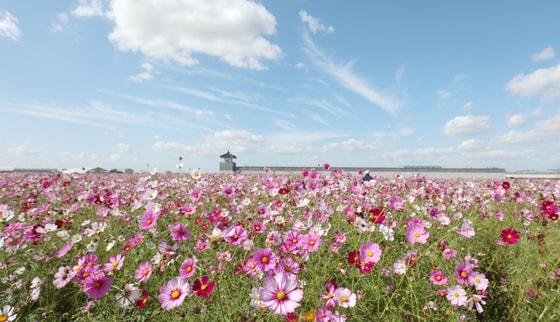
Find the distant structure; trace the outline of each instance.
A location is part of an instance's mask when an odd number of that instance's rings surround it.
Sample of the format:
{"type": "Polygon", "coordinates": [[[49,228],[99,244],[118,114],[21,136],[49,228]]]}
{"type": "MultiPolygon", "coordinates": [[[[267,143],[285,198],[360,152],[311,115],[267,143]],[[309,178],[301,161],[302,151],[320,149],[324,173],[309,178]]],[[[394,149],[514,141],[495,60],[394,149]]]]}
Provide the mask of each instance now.
{"type": "Polygon", "coordinates": [[[93,168],[89,170],[87,170],[87,173],[105,173],[109,172],[105,169],[100,167],[95,167],[97,168],[93,168]]]}
{"type": "Polygon", "coordinates": [[[235,155],[231,154],[229,150],[224,154],[219,156],[224,160],[220,163],[220,172],[235,172],[240,171],[235,162],[234,159],[238,159],[235,155]]]}
{"type": "Polygon", "coordinates": [[[47,168],[0,168],[0,172],[29,172],[36,173],[51,172],[55,172],[59,171],[57,169],[47,168]]]}
{"type": "MultiPolygon", "coordinates": [[[[475,178],[502,179],[506,178],[506,169],[493,167],[489,168],[444,168],[440,166],[406,166],[404,167],[334,167],[354,174],[367,171],[368,177],[377,176],[392,176],[396,174],[407,176],[415,174],[421,174],[427,177],[438,178],[475,178]]],[[[224,160],[219,164],[220,173],[251,173],[256,174],[264,172],[265,166],[237,166],[235,160],[238,158],[229,151],[219,157],[224,160]]],[[[311,167],[271,166],[267,166],[266,168],[277,174],[284,174],[299,173],[311,167]]],[[[316,171],[328,171],[321,167],[317,167],[316,171]]]]}

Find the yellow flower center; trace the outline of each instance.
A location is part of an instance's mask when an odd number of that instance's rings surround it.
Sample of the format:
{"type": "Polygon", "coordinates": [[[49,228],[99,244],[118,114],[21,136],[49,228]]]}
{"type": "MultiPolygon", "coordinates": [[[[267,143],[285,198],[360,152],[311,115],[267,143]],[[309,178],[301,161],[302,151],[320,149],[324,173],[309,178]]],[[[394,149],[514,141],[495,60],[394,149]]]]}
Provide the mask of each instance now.
{"type": "Polygon", "coordinates": [[[442,280],[442,276],[440,275],[436,275],[435,278],[435,280],[439,281],[442,280]]]}
{"type": "Polygon", "coordinates": [[[512,239],[512,234],[507,234],[506,238],[507,236],[507,239],[512,239]]]}
{"type": "Polygon", "coordinates": [[[277,299],[280,300],[284,300],[286,297],[286,293],[283,291],[279,291],[276,295],[277,299]]]}
{"type": "Polygon", "coordinates": [[[294,238],[290,241],[294,244],[296,244],[298,240],[294,238]]]}
{"type": "Polygon", "coordinates": [[[0,322],[4,322],[8,320],[8,316],[4,314],[3,314],[1,315],[0,316],[0,322]]]}
{"type": "Polygon", "coordinates": [[[421,232],[416,231],[414,234],[415,238],[419,238],[421,234],[419,233],[421,232]]]}
{"type": "Polygon", "coordinates": [[[187,266],[185,270],[188,272],[191,272],[192,271],[192,267],[191,266],[187,266]]]}
{"type": "Polygon", "coordinates": [[[146,276],[149,274],[149,270],[148,269],[144,269],[143,271],[143,275],[146,276]]]}
{"type": "Polygon", "coordinates": [[[206,284],[202,284],[200,289],[204,291],[207,287],[207,285],[206,284]]]}
{"type": "Polygon", "coordinates": [[[311,311],[306,312],[304,318],[305,316],[305,321],[315,321],[316,313],[314,310],[309,310],[311,311]]]}
{"type": "Polygon", "coordinates": [[[261,260],[262,263],[267,263],[269,261],[268,257],[264,256],[266,257],[262,257],[261,260]]]}
{"type": "Polygon", "coordinates": [[[117,261],[113,261],[112,264],[112,265],[115,269],[118,265],[118,262],[117,261]]]}
{"type": "Polygon", "coordinates": [[[454,291],[456,292],[453,292],[453,296],[457,298],[461,296],[460,295],[458,291],[454,291]]]}
{"type": "Polygon", "coordinates": [[[345,303],[348,302],[349,299],[348,298],[346,295],[342,295],[344,296],[341,296],[341,301],[345,303]]]}
{"type": "Polygon", "coordinates": [[[173,292],[172,290],[171,297],[173,299],[177,299],[181,294],[182,293],[178,290],[174,290],[173,292]]]}
{"type": "Polygon", "coordinates": [[[468,277],[468,274],[464,271],[463,270],[460,274],[460,276],[464,278],[468,277]]]}
{"type": "Polygon", "coordinates": [[[374,255],[373,250],[372,252],[371,250],[367,252],[368,257],[372,257],[374,255]]]}
{"type": "Polygon", "coordinates": [[[150,219],[148,219],[147,224],[150,225],[151,225],[153,221],[150,219]]]}
{"type": "Polygon", "coordinates": [[[315,244],[315,239],[314,241],[313,239],[309,241],[309,245],[312,246],[315,244]]]}

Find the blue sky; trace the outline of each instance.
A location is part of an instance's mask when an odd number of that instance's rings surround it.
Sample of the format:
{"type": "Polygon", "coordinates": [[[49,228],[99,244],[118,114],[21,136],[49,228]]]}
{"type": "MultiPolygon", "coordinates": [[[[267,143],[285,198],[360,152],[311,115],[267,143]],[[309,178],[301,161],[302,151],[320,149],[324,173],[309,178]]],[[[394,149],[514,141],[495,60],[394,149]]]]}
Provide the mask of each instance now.
{"type": "Polygon", "coordinates": [[[0,167],[40,167],[75,168],[92,166],[174,169],[179,155],[184,156],[184,167],[216,172],[220,154],[229,148],[243,165],[298,165],[311,166],[328,162],[334,165],[365,166],[439,165],[480,167],[497,166],[513,170],[560,168],[560,60],[556,51],[560,49],[560,2],[542,0],[538,5],[507,1],[426,1],[422,2],[376,1],[328,1],[274,1],[108,0],[62,1],[0,0],[0,137],[0,167]]]}

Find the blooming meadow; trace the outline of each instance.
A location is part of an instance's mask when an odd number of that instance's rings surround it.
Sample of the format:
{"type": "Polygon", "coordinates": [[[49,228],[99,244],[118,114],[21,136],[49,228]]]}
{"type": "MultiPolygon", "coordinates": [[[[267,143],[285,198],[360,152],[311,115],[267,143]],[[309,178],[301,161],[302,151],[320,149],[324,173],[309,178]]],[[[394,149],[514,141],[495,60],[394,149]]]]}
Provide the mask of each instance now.
{"type": "Polygon", "coordinates": [[[560,181],[519,180],[510,181],[430,179],[422,176],[381,178],[363,182],[360,175],[355,176],[338,169],[319,171],[312,169],[296,175],[284,176],[266,172],[260,175],[174,174],[1,174],[0,183],[0,322],[18,320],[119,320],[144,321],[182,319],[190,321],[370,321],[376,319],[392,321],[441,321],[472,320],[551,321],[560,319],[560,237],[558,201],[560,181]]]}

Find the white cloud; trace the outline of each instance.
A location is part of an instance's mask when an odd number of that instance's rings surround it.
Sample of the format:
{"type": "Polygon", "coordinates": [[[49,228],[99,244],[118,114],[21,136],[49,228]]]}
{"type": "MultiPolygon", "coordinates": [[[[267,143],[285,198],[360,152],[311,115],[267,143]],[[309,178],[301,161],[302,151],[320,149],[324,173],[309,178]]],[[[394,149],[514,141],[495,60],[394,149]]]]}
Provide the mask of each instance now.
{"type": "Polygon", "coordinates": [[[148,63],[143,63],[141,66],[142,71],[137,74],[130,77],[129,80],[136,82],[141,83],[147,80],[150,80],[154,78],[157,72],[152,64],[148,63]]]}
{"type": "Polygon", "coordinates": [[[556,66],[548,68],[538,69],[529,74],[518,74],[506,84],[506,88],[510,94],[517,96],[534,96],[544,92],[545,97],[551,98],[560,95],[560,64],[556,66]]]}
{"type": "Polygon", "coordinates": [[[304,42],[304,50],[315,59],[315,63],[325,72],[337,80],[340,85],[357,94],[389,113],[394,114],[399,108],[399,103],[391,97],[377,89],[369,85],[363,77],[357,74],[352,70],[353,62],[342,64],[336,64],[313,42],[308,33],[305,33],[303,38],[304,42]]]}
{"type": "Polygon", "coordinates": [[[14,41],[18,41],[22,33],[19,27],[19,22],[17,18],[13,16],[10,12],[6,11],[0,11],[0,37],[4,37],[9,38],[14,41]]]}
{"type": "Polygon", "coordinates": [[[311,33],[315,34],[319,32],[323,32],[331,33],[335,31],[334,27],[330,26],[326,26],[320,22],[320,19],[312,16],[305,11],[300,9],[299,14],[300,18],[302,22],[306,23],[308,28],[311,33]]]}
{"type": "Polygon", "coordinates": [[[462,115],[464,116],[458,116],[448,121],[445,125],[443,131],[445,135],[453,135],[474,134],[478,134],[487,132],[490,128],[490,118],[486,116],[462,115]]]}
{"type": "Polygon", "coordinates": [[[301,69],[305,68],[305,64],[301,62],[298,63],[294,66],[299,69],[301,69]]]}
{"type": "Polygon", "coordinates": [[[477,149],[482,147],[483,143],[482,141],[474,139],[467,139],[458,145],[457,148],[460,150],[472,150],[477,149]]]}
{"type": "Polygon", "coordinates": [[[104,16],[104,11],[103,4],[101,0],[79,0],[78,6],[71,11],[72,15],[78,17],[85,17],[104,16]]]}
{"type": "Polygon", "coordinates": [[[162,87],[174,90],[175,90],[188,95],[197,97],[213,101],[219,101],[220,99],[214,95],[208,92],[201,90],[187,87],[183,86],[166,86],[168,85],[162,87]]]}
{"type": "Polygon", "coordinates": [[[525,122],[525,116],[522,114],[514,114],[508,118],[508,127],[515,127],[523,125],[525,122]]]}
{"type": "Polygon", "coordinates": [[[10,154],[16,156],[33,156],[38,155],[44,151],[40,148],[36,148],[30,147],[26,145],[19,145],[19,146],[7,149],[8,154],[10,154]]]}
{"type": "Polygon", "coordinates": [[[353,151],[368,150],[372,150],[379,149],[382,145],[381,143],[376,141],[368,142],[362,139],[351,138],[343,141],[335,142],[324,145],[320,148],[322,152],[327,152],[333,150],[353,151]]]}
{"type": "Polygon", "coordinates": [[[59,13],[57,16],[57,21],[51,24],[51,26],[50,30],[53,32],[61,32],[66,29],[69,23],[69,16],[65,13],[59,13]]]}
{"type": "Polygon", "coordinates": [[[130,149],[130,145],[122,143],[119,143],[117,147],[118,148],[118,152],[121,153],[127,153],[130,149]]]}
{"type": "Polygon", "coordinates": [[[472,108],[473,104],[473,103],[469,101],[467,102],[463,105],[464,110],[465,109],[466,110],[470,110],[472,108]]]}
{"type": "Polygon", "coordinates": [[[276,30],[276,19],[262,4],[250,1],[238,0],[198,1],[194,0],[172,1],[128,0],[112,0],[108,16],[116,25],[108,37],[120,51],[140,52],[153,59],[171,61],[184,65],[193,65],[199,62],[192,55],[203,54],[215,57],[236,67],[256,69],[265,69],[262,60],[276,60],[282,56],[282,49],[262,36],[275,34],[276,30]]]}
{"type": "Polygon", "coordinates": [[[543,111],[544,110],[540,107],[538,107],[534,109],[532,113],[531,113],[533,117],[540,117],[542,115],[543,111]]]}
{"type": "Polygon", "coordinates": [[[510,131],[505,134],[497,136],[494,141],[501,144],[531,143],[536,142],[557,141],[560,136],[560,112],[551,118],[537,123],[537,125],[531,130],[522,132],[520,131],[510,131]]]}
{"type": "Polygon", "coordinates": [[[532,56],[533,61],[537,61],[535,62],[549,60],[555,57],[555,49],[551,47],[547,47],[545,48],[544,48],[540,51],[532,56]]]}

